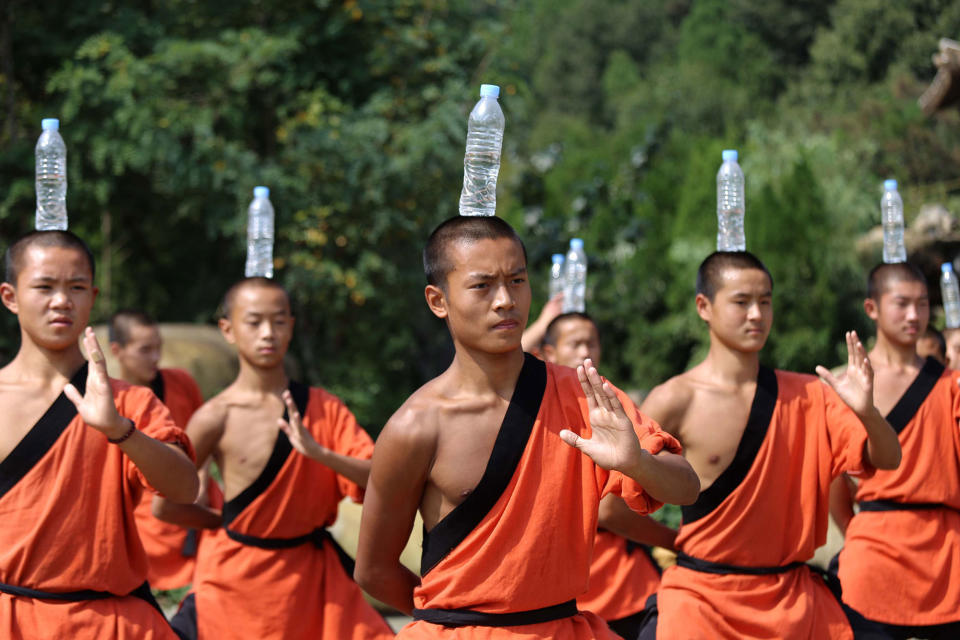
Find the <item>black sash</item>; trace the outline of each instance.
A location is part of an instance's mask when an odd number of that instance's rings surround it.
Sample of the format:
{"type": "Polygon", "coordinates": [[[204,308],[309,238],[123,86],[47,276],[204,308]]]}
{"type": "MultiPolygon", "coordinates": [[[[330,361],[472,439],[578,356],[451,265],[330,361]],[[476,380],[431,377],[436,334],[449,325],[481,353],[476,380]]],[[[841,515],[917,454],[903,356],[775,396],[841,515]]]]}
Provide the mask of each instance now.
{"type": "Polygon", "coordinates": [[[640,543],[639,543],[629,539],[625,539],[626,550],[627,554],[632,554],[635,552],[642,552],[648,559],[659,575],[662,575],[662,569],[652,554],[652,546],[640,543]]]}
{"type": "Polygon", "coordinates": [[[421,620],[446,627],[478,626],[497,627],[527,625],[552,621],[573,616],[578,614],[575,599],[563,603],[537,609],[517,612],[503,613],[488,613],[466,609],[413,609],[412,615],[414,620],[421,620]]]}
{"type": "Polygon", "coordinates": [[[683,524],[688,524],[711,513],[737,488],[744,479],[752,466],[766,436],[770,422],[773,416],[778,395],[778,385],[775,371],[761,365],[758,372],[755,394],[745,428],[733,460],[709,487],[700,493],[697,500],[694,504],[681,507],[683,524]]]}
{"type": "Polygon", "coordinates": [[[681,552],[677,557],[677,565],[689,569],[705,573],[722,574],[767,575],[772,575],[784,573],[807,566],[804,562],[794,562],[780,566],[746,566],[718,563],[690,556],[681,552]]]}
{"type": "MultiPolygon", "coordinates": [[[[50,592],[0,583],[0,592],[19,597],[53,600],[63,602],[78,602],[98,600],[116,597],[124,597],[109,592],[92,590],[81,590],[65,592],[50,592]]],[[[162,614],[162,611],[152,594],[148,582],[145,582],[127,595],[137,597],[145,601],[162,614]]]]}
{"type": "Polygon", "coordinates": [[[273,550],[292,548],[306,544],[312,544],[319,549],[326,543],[332,545],[338,556],[341,564],[351,580],[354,572],[354,561],[325,528],[317,528],[306,534],[291,538],[269,538],[253,536],[240,533],[224,526],[225,532],[229,538],[244,545],[273,550]]]}
{"type": "MultiPolygon", "coordinates": [[[[225,503],[222,510],[224,527],[228,525],[261,494],[273,483],[293,449],[286,434],[277,429],[277,435],[271,455],[262,472],[251,484],[239,494],[225,503]]],[[[289,384],[289,388],[295,404],[301,416],[305,419],[309,397],[309,387],[291,380],[289,384]]],[[[285,408],[283,415],[284,420],[288,420],[288,414],[285,408]]]]}
{"type": "MultiPolygon", "coordinates": [[[[77,413],[76,407],[62,392],[37,422],[0,464],[0,499],[17,484],[40,460],[53,446],[77,413]]],[[[81,395],[85,393],[88,366],[85,362],[70,380],[81,395]]]]}
{"type": "MultiPolygon", "coordinates": [[[[150,384],[150,388],[161,402],[165,402],[165,382],[163,376],[162,371],[158,370],[157,374],[150,384]]],[[[180,428],[185,428],[185,424],[184,426],[180,428]]]]}
{"type": "Polygon", "coordinates": [[[910,511],[917,510],[924,510],[947,509],[957,511],[957,509],[941,503],[906,503],[889,500],[875,500],[871,501],[864,501],[858,503],[860,511],[873,512],[898,511],[906,510],[910,511]]]}
{"type": "Polygon", "coordinates": [[[519,464],[536,420],[546,387],[547,375],[545,362],[525,353],[525,360],[483,475],[473,492],[449,513],[428,532],[424,529],[420,576],[424,576],[474,530],[502,496],[519,464]]]}
{"type": "Polygon", "coordinates": [[[944,365],[929,356],[917,376],[891,411],[887,414],[886,419],[899,435],[914,416],[936,384],[945,369],[944,365]]]}

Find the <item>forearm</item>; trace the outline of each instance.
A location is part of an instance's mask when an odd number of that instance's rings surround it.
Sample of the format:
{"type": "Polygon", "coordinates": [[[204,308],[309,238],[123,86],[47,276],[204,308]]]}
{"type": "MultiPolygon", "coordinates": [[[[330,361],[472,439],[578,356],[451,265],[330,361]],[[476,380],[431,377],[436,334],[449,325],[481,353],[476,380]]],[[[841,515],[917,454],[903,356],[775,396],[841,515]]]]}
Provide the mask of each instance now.
{"type": "Polygon", "coordinates": [[[623,473],[640,484],[649,495],[660,502],[672,504],[685,505],[694,503],[697,499],[700,489],[699,478],[688,463],[682,456],[664,451],[654,455],[642,449],[641,453],[630,467],[622,470],[623,473]]]}
{"type": "Polygon", "coordinates": [[[598,526],[613,533],[638,543],[662,547],[671,550],[675,550],[676,531],[647,516],[641,516],[633,512],[622,499],[614,495],[606,495],[601,502],[599,514],[598,526]]]}
{"type": "Polygon", "coordinates": [[[161,496],[154,496],[152,506],[153,515],[161,520],[187,528],[204,529],[219,529],[222,525],[222,513],[212,508],[196,504],[181,504],[172,502],[161,496]]]}
{"type": "Polygon", "coordinates": [[[387,564],[376,564],[363,562],[359,553],[354,574],[355,581],[371,596],[382,602],[407,615],[411,614],[413,607],[413,591],[420,583],[420,579],[412,572],[398,562],[387,564]]]}
{"type": "Polygon", "coordinates": [[[179,446],[158,441],[135,429],[130,437],[118,445],[137,467],[151,486],[172,501],[185,504],[194,503],[199,489],[199,482],[194,464],[179,446]]]}
{"type": "Polygon", "coordinates": [[[372,461],[368,459],[361,459],[339,454],[323,447],[318,447],[317,451],[308,456],[331,469],[338,474],[345,477],[363,489],[367,486],[372,461]]]}
{"type": "Polygon", "coordinates": [[[866,461],[875,468],[888,470],[895,469],[899,466],[902,454],[897,434],[874,406],[871,411],[865,415],[858,416],[863,424],[868,436],[866,448],[866,461]]]}
{"type": "Polygon", "coordinates": [[[830,508],[830,513],[841,532],[846,534],[848,526],[854,515],[853,506],[853,496],[847,480],[845,476],[841,475],[832,482],[830,488],[830,496],[829,500],[830,508]]]}

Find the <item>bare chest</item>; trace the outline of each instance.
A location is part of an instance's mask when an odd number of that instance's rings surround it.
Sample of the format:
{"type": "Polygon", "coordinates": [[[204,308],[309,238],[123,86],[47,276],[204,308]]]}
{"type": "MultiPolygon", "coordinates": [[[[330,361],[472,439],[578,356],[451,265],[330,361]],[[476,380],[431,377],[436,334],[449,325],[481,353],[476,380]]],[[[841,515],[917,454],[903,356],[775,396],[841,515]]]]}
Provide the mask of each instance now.
{"type": "Polygon", "coordinates": [[[885,416],[893,409],[913,382],[918,372],[912,371],[908,373],[889,370],[877,370],[875,374],[874,387],[874,402],[881,414],[885,416]]]}
{"type": "Polygon", "coordinates": [[[706,489],[729,467],[737,452],[749,418],[755,387],[738,394],[725,394],[713,392],[695,393],[679,432],[686,458],[700,478],[702,491],[706,489]]]}
{"type": "Polygon", "coordinates": [[[5,460],[10,453],[22,440],[49,408],[59,394],[51,392],[44,393],[35,391],[29,393],[18,387],[5,386],[0,386],[0,416],[3,416],[0,431],[0,461],[5,460]]]}
{"type": "Polygon", "coordinates": [[[226,500],[231,500],[253,483],[266,467],[277,441],[279,433],[278,420],[283,414],[279,402],[265,407],[247,407],[231,408],[228,413],[223,434],[218,445],[218,458],[223,476],[226,500]]]}

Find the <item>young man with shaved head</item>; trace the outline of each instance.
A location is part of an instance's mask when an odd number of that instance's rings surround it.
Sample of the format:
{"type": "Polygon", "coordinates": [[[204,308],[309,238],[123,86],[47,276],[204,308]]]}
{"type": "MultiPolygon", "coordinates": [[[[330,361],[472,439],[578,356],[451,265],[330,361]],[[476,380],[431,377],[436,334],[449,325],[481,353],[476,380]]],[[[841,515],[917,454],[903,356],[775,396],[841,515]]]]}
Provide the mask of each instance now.
{"type": "Polygon", "coordinates": [[[895,469],[901,456],[895,433],[873,404],[873,369],[855,332],[847,333],[848,368],[839,379],[822,367],[816,368],[826,385],[813,376],[773,370],[761,365],[758,357],[772,326],[773,279],[761,261],[748,252],[714,252],[703,261],[697,275],[696,310],[709,329],[710,349],[702,363],[656,387],[640,407],[683,443],[685,456],[700,476],[702,490],[695,504],[683,507],[683,522],[677,537],[678,565],[665,570],[657,598],[660,618],[645,626],[640,638],[699,638],[739,640],[746,638],[849,639],[853,635],[839,604],[822,580],[805,565],[826,538],[830,481],[844,472],[867,475],[875,468],[895,469]]]}
{"type": "Polygon", "coordinates": [[[44,638],[98,638],[172,640],[176,637],[152,597],[146,580],[147,561],[137,533],[133,510],[145,491],[159,491],[173,501],[192,503],[198,490],[190,443],[151,391],[108,378],[103,354],[92,331],[87,325],[96,295],[93,255],[81,239],[67,231],[44,231],[28,234],[6,250],[6,279],[0,286],[0,298],[6,308],[17,316],[22,341],[15,359],[0,370],[0,523],[0,637],[14,640],[44,638]],[[77,341],[81,336],[91,362],[86,362],[77,341]]]}
{"type": "MultiPolygon", "coordinates": [[[[651,554],[648,544],[673,549],[676,532],[649,517],[634,513],[619,496],[609,494],[600,501],[598,524],[590,570],[589,591],[577,598],[578,608],[595,613],[607,621],[610,627],[624,638],[635,640],[646,614],[645,606],[649,597],[656,592],[660,581],[660,569],[651,554]]],[[[588,359],[598,366],[601,360],[601,346],[598,327],[587,313],[569,312],[556,317],[546,328],[541,353],[547,362],[575,368],[588,359]]]]}
{"type": "Polygon", "coordinates": [[[230,288],[224,298],[220,328],[225,339],[236,347],[240,368],[236,381],[196,411],[186,429],[196,444],[198,467],[212,455],[222,473],[226,501],[221,511],[196,505],[170,505],[158,500],[157,515],[179,525],[209,528],[197,560],[193,594],[186,599],[173,625],[184,634],[202,638],[256,638],[260,640],[303,640],[319,638],[350,640],[385,640],[394,636],[385,622],[366,601],[353,579],[350,560],[325,529],[335,521],[339,502],[346,496],[361,502],[369,471],[373,442],[341,400],[321,388],[306,386],[288,378],[283,362],[293,334],[294,319],[287,291],[272,279],[247,277],[230,288]]]}
{"type": "Polygon", "coordinates": [[[936,359],[918,357],[917,344],[929,321],[929,303],[926,279],[916,267],[908,263],[878,265],[870,272],[864,309],[876,326],[876,343],[869,355],[876,375],[873,398],[898,434],[904,462],[895,470],[881,471],[860,481],[854,493],[860,511],[854,516],[850,494],[843,483],[834,488],[831,511],[845,532],[845,545],[838,558],[843,601],[857,639],[960,639],[960,523],[960,373],[946,368],[936,359]]]}
{"type": "Polygon", "coordinates": [[[591,612],[578,613],[574,598],[586,591],[599,502],[606,494],[620,495],[633,509],[646,514],[664,501],[683,503],[696,498],[698,479],[680,455],[675,440],[638,412],[630,401],[600,377],[589,359],[576,371],[541,361],[521,351],[521,336],[527,321],[530,298],[525,249],[512,227],[497,217],[455,217],[441,224],[429,237],[424,253],[427,305],[447,324],[456,352],[448,370],[418,389],[390,419],[378,441],[362,520],[356,570],[357,580],[375,597],[413,616],[415,621],[400,631],[399,638],[549,638],[567,640],[615,637],[604,621],[591,612]],[[425,528],[420,578],[398,562],[419,508],[425,528]]]}
{"type": "MultiPolygon", "coordinates": [[[[191,416],[204,403],[198,384],[186,370],[174,368],[159,368],[163,343],[159,328],[155,320],[143,311],[124,308],[111,316],[108,326],[110,349],[119,364],[119,377],[128,383],[150,387],[169,410],[176,425],[185,428],[191,416]]],[[[199,533],[196,529],[186,529],[157,519],[152,512],[152,495],[145,494],[135,512],[140,537],[149,560],[148,579],[152,588],[163,590],[178,589],[192,583],[199,533]]],[[[216,483],[210,483],[208,475],[202,474],[202,483],[208,495],[212,492],[216,503],[222,502],[222,496],[216,483]]]]}

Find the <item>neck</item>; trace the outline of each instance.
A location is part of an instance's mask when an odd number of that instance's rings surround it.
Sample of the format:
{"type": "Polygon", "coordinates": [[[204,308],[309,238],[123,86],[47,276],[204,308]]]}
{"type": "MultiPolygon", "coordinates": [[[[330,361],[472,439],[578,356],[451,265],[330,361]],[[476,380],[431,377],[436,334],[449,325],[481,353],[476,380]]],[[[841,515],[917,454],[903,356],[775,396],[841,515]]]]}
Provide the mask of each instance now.
{"type": "MultiPolygon", "coordinates": [[[[150,386],[153,382],[155,378],[145,381],[141,380],[132,373],[120,365],[119,370],[119,377],[124,381],[134,385],[146,386],[150,386]]],[[[159,370],[156,376],[160,375],[159,370]]]]}
{"type": "Polygon", "coordinates": [[[240,358],[240,371],[234,384],[243,390],[279,394],[289,386],[289,379],[283,367],[282,363],[270,368],[257,367],[240,358]]]}
{"type": "Polygon", "coordinates": [[[872,363],[890,368],[904,369],[920,365],[922,361],[916,352],[916,344],[899,344],[892,341],[882,332],[878,331],[876,343],[870,352],[869,357],[872,363]]]}
{"type": "Polygon", "coordinates": [[[50,350],[34,343],[27,335],[21,332],[21,347],[16,356],[9,366],[19,371],[23,377],[36,378],[41,380],[46,384],[59,384],[70,379],[81,367],[86,361],[80,349],[78,342],[74,342],[67,348],[60,350],[50,350]]]}
{"type": "Polygon", "coordinates": [[[503,353],[492,354],[467,348],[457,343],[455,357],[448,371],[453,375],[459,388],[472,393],[494,393],[507,399],[511,398],[525,358],[522,348],[518,345],[516,349],[503,353]]]}
{"type": "Polygon", "coordinates": [[[745,352],[732,349],[725,345],[716,337],[711,335],[711,342],[709,351],[704,363],[710,370],[714,377],[726,384],[735,385],[756,382],[759,369],[759,352],[745,352]]]}

